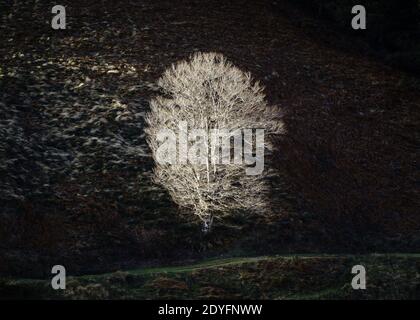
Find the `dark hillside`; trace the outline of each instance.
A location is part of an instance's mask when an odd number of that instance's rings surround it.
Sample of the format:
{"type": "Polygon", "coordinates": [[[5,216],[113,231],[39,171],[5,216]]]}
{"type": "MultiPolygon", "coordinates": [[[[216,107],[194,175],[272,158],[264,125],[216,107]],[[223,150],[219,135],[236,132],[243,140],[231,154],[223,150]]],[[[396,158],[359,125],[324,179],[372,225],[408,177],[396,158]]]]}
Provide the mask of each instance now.
{"type": "MultiPolygon", "coordinates": [[[[56,31],[50,28],[51,6],[47,1],[18,1],[2,2],[0,39],[0,274],[29,277],[49,275],[53,263],[65,264],[72,274],[101,272],[131,267],[174,264],[219,255],[241,256],[301,252],[418,252],[420,248],[420,222],[418,196],[418,167],[420,86],[418,78],[377,58],[365,39],[360,39],[360,48],[355,48],[354,35],[331,29],[329,23],[285,1],[278,1],[274,11],[272,1],[195,1],[191,0],[173,1],[106,1],[80,0],[66,1],[68,29],[56,31]],[[214,51],[222,53],[237,66],[248,71],[265,86],[268,103],[283,107],[287,133],[276,141],[279,151],[266,161],[276,170],[272,181],[271,216],[263,218],[241,213],[217,225],[210,235],[203,235],[196,220],[180,219],[175,205],[163,190],[151,182],[152,162],[144,133],[144,118],[151,97],[157,94],[156,81],[167,67],[197,51],[214,51]],[[330,30],[317,36],[315,30],[330,30]]],[[[391,54],[413,50],[417,42],[392,46],[393,39],[375,40],[391,54]]]]}

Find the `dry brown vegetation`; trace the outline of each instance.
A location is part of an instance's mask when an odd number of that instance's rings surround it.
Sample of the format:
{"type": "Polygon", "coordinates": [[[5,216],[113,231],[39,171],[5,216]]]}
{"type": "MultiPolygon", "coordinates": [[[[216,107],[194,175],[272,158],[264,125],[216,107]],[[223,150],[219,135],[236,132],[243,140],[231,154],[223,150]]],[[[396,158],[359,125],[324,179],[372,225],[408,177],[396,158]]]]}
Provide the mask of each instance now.
{"type": "Polygon", "coordinates": [[[175,7],[172,1],[113,1],[108,3],[85,1],[62,1],[67,7],[68,29],[54,32],[49,26],[51,8],[42,2],[33,7],[33,1],[14,1],[19,7],[6,7],[0,29],[1,93],[1,121],[0,142],[1,152],[0,272],[29,275],[49,273],[52,260],[67,263],[76,273],[183,259],[222,252],[355,251],[414,251],[420,248],[420,223],[418,197],[416,193],[420,93],[418,79],[376,59],[366,47],[353,46],[353,39],[301,13],[285,1],[280,1],[280,10],[273,10],[271,1],[178,1],[175,7]],[[278,170],[278,179],[273,180],[272,206],[276,212],[268,221],[237,216],[228,221],[207,238],[198,237],[199,228],[178,217],[175,206],[164,192],[150,182],[151,160],[143,135],[144,114],[148,109],[147,101],[158,93],[155,83],[166,67],[196,51],[213,51],[222,53],[237,66],[252,73],[266,88],[268,104],[280,106],[284,111],[283,118],[288,134],[277,141],[278,151],[272,159],[278,170]]]}

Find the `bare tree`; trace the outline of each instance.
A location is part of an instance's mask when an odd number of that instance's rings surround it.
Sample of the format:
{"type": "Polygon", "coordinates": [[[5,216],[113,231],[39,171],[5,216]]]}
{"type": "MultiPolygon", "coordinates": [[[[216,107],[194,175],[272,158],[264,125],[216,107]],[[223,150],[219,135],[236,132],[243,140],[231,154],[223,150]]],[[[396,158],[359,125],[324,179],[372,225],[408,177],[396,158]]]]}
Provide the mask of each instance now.
{"type": "Polygon", "coordinates": [[[264,148],[270,148],[268,136],[283,132],[283,124],[279,119],[279,109],[267,106],[262,87],[252,79],[250,73],[245,73],[226,60],[220,53],[197,53],[188,60],[179,62],[168,68],[158,82],[164,94],[151,100],[151,109],[146,118],[148,125],[148,139],[156,164],[154,171],[155,181],[167,189],[173,200],[180,206],[186,208],[203,221],[203,231],[209,232],[214,218],[222,218],[238,209],[243,209],[263,211],[265,207],[267,189],[262,170],[255,169],[264,159],[264,148]],[[175,161],[162,161],[162,133],[165,129],[178,133],[179,138],[166,149],[166,156],[177,156],[175,161]],[[199,129],[200,134],[187,135],[190,128],[199,129]],[[196,161],[185,161],[188,155],[188,160],[199,159],[196,161]],[[252,148],[254,139],[256,146],[252,148]]]}

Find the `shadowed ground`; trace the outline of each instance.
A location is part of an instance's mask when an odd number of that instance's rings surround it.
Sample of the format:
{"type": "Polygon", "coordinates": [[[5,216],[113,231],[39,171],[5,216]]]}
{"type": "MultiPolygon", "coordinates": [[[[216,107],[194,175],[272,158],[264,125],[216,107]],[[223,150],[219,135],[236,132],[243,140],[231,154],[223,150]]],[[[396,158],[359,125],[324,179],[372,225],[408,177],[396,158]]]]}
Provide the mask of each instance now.
{"type": "Polygon", "coordinates": [[[51,289],[49,281],[0,279],[0,298],[75,299],[418,299],[420,295],[420,279],[419,275],[420,255],[414,254],[360,255],[307,255],[272,256],[220,259],[215,259],[188,266],[151,268],[120,271],[113,273],[68,278],[65,291],[55,291],[51,289]],[[351,283],[353,276],[350,269],[357,264],[362,264],[367,270],[367,290],[352,290],[351,283]]]}
{"type": "Polygon", "coordinates": [[[0,31],[1,90],[0,115],[1,180],[0,189],[0,274],[34,277],[48,276],[53,264],[63,264],[76,274],[93,273],[144,266],[167,265],[224,254],[238,256],[296,252],[417,252],[420,247],[420,223],[416,191],[418,134],[420,95],[418,79],[386,65],[374,58],[367,47],[355,46],[352,38],[337,32],[322,22],[306,16],[282,0],[274,8],[271,1],[176,1],[97,1],[61,1],[67,8],[67,30],[53,31],[50,26],[51,6],[46,2],[16,1],[5,4],[0,31]],[[268,220],[246,214],[239,215],[216,226],[212,235],[204,237],[194,221],[178,217],[176,208],[165,193],[150,181],[152,163],[145,142],[143,120],[151,96],[157,93],[156,80],[170,64],[196,51],[216,51],[224,54],[235,64],[251,73],[266,86],[267,101],[283,107],[287,133],[276,142],[280,150],[267,162],[277,169],[271,198],[273,213],[268,220]]]}

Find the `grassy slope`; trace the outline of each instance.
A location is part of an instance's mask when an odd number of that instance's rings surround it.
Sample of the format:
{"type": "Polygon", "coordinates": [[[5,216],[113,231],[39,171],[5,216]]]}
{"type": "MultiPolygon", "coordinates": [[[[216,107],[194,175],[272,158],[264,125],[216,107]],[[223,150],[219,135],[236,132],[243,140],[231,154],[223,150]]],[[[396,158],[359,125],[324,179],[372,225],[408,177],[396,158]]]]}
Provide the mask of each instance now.
{"type": "MultiPolygon", "coordinates": [[[[359,53],[354,42],[318,19],[313,19],[298,11],[291,14],[281,7],[275,12],[270,1],[196,1],[149,0],[100,2],[81,0],[65,1],[69,9],[68,29],[57,32],[44,22],[50,18],[48,3],[16,0],[13,7],[7,8],[0,42],[14,44],[0,49],[1,64],[3,69],[1,115],[4,125],[0,144],[6,149],[0,196],[5,198],[0,207],[0,274],[30,277],[42,276],[57,260],[75,274],[100,273],[130,265],[161,263],[205,255],[212,256],[221,252],[240,251],[244,256],[286,252],[334,252],[417,251],[420,246],[420,231],[416,187],[417,134],[420,93],[416,80],[359,53]],[[267,102],[284,108],[287,134],[278,141],[278,153],[273,161],[279,172],[278,181],[273,181],[272,216],[260,220],[244,214],[229,221],[229,226],[218,224],[209,239],[202,239],[199,228],[178,217],[178,207],[150,181],[151,159],[142,153],[127,154],[128,148],[109,149],[115,136],[124,138],[123,146],[140,145],[144,130],[139,130],[150,98],[158,93],[155,84],[163,71],[173,63],[197,50],[221,52],[242,69],[249,71],[266,86],[267,102]],[[117,121],[115,112],[128,111],[134,116],[130,121],[117,121]],[[91,143],[94,137],[110,143],[91,143]]],[[[276,1],[287,7],[286,1],[276,1]]]]}
{"type": "Polygon", "coordinates": [[[83,299],[227,299],[376,299],[420,299],[420,254],[394,254],[378,255],[296,255],[214,259],[186,266],[147,268],[96,275],[88,275],[68,278],[66,291],[55,291],[50,288],[49,281],[44,280],[14,279],[0,279],[0,298],[83,299]],[[354,291],[351,286],[351,267],[357,264],[365,265],[367,272],[367,291],[354,291]]]}

